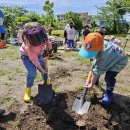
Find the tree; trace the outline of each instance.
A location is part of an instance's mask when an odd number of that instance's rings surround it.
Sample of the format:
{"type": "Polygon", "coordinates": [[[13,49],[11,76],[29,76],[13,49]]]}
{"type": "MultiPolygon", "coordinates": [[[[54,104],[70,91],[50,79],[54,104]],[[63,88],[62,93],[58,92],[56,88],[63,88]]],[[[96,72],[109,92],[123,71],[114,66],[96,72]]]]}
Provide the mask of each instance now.
{"type": "Polygon", "coordinates": [[[44,17],[46,22],[45,25],[53,27],[54,19],[55,21],[53,7],[54,7],[54,3],[49,1],[50,0],[46,0],[45,2],[45,6],[44,4],[43,9],[46,13],[45,17],[44,17]]]}
{"type": "Polygon", "coordinates": [[[16,22],[18,26],[22,26],[26,23],[31,21],[31,19],[29,17],[25,16],[20,16],[22,17],[17,17],[16,20],[16,22]]]}
{"type": "Polygon", "coordinates": [[[28,11],[23,7],[17,6],[19,5],[14,5],[8,6],[4,4],[1,4],[0,7],[5,16],[4,23],[5,26],[8,33],[9,37],[15,35],[15,31],[18,27],[16,20],[16,18],[21,16],[27,13],[28,11]]]}
{"type": "Polygon", "coordinates": [[[39,21],[40,17],[39,16],[35,11],[32,11],[28,13],[27,16],[31,21],[39,21]]]}
{"type": "Polygon", "coordinates": [[[79,33],[81,33],[83,26],[82,21],[77,13],[69,12],[67,13],[66,14],[66,22],[68,23],[73,22],[74,24],[75,29],[79,31],[79,33]]]}
{"type": "Polygon", "coordinates": [[[122,25],[120,21],[122,20],[123,22],[123,17],[129,10],[129,5],[127,0],[111,0],[106,2],[106,7],[97,8],[100,10],[97,16],[96,17],[101,23],[102,24],[106,24],[106,25],[112,33],[118,33],[122,30],[120,30],[121,26],[122,25]]]}

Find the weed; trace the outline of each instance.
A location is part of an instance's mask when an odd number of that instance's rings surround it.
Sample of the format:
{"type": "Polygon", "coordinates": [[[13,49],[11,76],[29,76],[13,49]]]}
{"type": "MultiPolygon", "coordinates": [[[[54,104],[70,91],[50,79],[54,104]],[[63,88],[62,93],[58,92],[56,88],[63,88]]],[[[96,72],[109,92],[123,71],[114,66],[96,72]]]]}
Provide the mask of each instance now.
{"type": "Polygon", "coordinates": [[[71,80],[71,76],[68,76],[67,79],[70,83],[72,79],[71,80]]]}
{"type": "Polygon", "coordinates": [[[63,55],[65,56],[72,57],[70,56],[77,57],[78,55],[78,53],[76,52],[71,51],[73,52],[64,52],[63,55]]]}
{"type": "Polygon", "coordinates": [[[88,59],[83,58],[80,56],[78,56],[78,59],[81,63],[82,64],[90,65],[90,63],[88,59]]]}
{"type": "Polygon", "coordinates": [[[16,67],[15,69],[16,73],[22,73],[23,71],[21,67],[16,67]]]}
{"type": "Polygon", "coordinates": [[[54,65],[54,62],[53,61],[49,61],[48,64],[50,65],[54,65]]]}
{"type": "Polygon", "coordinates": [[[2,76],[6,75],[6,71],[2,70],[0,70],[0,76],[2,76]]]}
{"type": "Polygon", "coordinates": [[[20,122],[20,117],[18,117],[12,122],[11,123],[13,126],[14,127],[16,128],[16,126],[17,128],[20,122]]]}
{"type": "Polygon", "coordinates": [[[6,104],[9,108],[13,106],[13,100],[11,100],[6,103],[6,104]]]}
{"type": "Polygon", "coordinates": [[[9,101],[10,99],[11,98],[7,95],[6,95],[2,98],[5,100],[9,101]]]}
{"type": "Polygon", "coordinates": [[[2,83],[8,87],[12,86],[13,84],[13,83],[9,81],[5,81],[7,82],[2,83]]]}
{"type": "Polygon", "coordinates": [[[55,88],[61,85],[61,82],[58,82],[58,81],[54,83],[54,86],[55,88]]]}
{"type": "Polygon", "coordinates": [[[2,60],[6,59],[7,58],[11,58],[13,60],[19,59],[19,54],[18,47],[16,46],[10,46],[9,48],[5,49],[5,51],[1,54],[2,58],[2,60]]]}
{"type": "Polygon", "coordinates": [[[81,77],[83,79],[87,79],[87,78],[86,74],[82,74],[81,77]]]}
{"type": "Polygon", "coordinates": [[[74,88],[77,90],[82,90],[83,89],[83,85],[78,85],[74,88]]]}

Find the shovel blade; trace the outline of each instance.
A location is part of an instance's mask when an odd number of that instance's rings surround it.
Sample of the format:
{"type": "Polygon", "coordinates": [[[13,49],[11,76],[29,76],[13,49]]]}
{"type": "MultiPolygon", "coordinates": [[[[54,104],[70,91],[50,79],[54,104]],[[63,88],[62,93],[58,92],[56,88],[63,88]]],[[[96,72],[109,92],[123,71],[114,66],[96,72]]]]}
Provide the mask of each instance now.
{"type": "Polygon", "coordinates": [[[46,104],[47,104],[52,100],[53,96],[52,84],[46,85],[48,84],[39,84],[38,87],[38,98],[41,103],[46,104]]]}
{"type": "Polygon", "coordinates": [[[85,101],[84,100],[83,105],[81,99],[76,98],[73,104],[72,109],[72,110],[76,112],[77,114],[82,115],[88,112],[88,110],[90,106],[91,102],[85,101]]]}

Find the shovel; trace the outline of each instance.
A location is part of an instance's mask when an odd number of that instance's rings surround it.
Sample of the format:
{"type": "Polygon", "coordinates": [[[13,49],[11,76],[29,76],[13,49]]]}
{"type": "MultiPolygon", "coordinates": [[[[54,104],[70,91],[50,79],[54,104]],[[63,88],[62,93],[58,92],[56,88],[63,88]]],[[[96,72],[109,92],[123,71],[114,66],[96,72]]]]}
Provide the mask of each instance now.
{"type": "Polygon", "coordinates": [[[53,93],[52,84],[50,83],[50,79],[48,77],[48,73],[44,76],[45,80],[44,84],[39,84],[38,87],[38,98],[41,103],[46,104],[47,104],[51,101],[53,97],[53,93]]]}
{"type": "MultiPolygon", "coordinates": [[[[85,100],[86,93],[88,89],[87,87],[84,88],[83,97],[82,95],[81,99],[76,98],[73,104],[72,109],[72,110],[76,112],[77,114],[82,115],[88,112],[88,110],[90,106],[91,102],[85,100]]],[[[92,75],[92,71],[90,71],[88,75],[87,82],[87,86],[89,83],[92,75]]]]}

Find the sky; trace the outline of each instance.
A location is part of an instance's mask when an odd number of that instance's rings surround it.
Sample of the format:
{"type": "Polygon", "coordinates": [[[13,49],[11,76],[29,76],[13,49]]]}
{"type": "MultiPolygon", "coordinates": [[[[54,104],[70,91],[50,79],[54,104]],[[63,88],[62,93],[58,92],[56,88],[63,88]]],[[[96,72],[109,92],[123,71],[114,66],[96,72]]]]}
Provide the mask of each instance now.
{"type": "MultiPolygon", "coordinates": [[[[91,15],[95,15],[97,12],[97,10],[95,6],[96,5],[100,7],[105,5],[105,2],[108,0],[49,0],[54,2],[54,9],[53,7],[55,15],[57,14],[66,13],[67,11],[82,12],[87,12],[91,15]]],[[[45,0],[0,0],[0,4],[3,3],[7,4],[8,5],[16,4],[18,5],[28,7],[26,8],[30,11],[35,11],[39,14],[40,14],[44,13],[42,9],[43,4],[44,6],[45,0]]]]}
{"type": "MultiPolygon", "coordinates": [[[[69,11],[78,12],[88,12],[89,15],[96,15],[98,11],[98,8],[97,10],[96,6],[101,7],[105,6],[106,1],[109,1],[107,0],[50,0],[50,1],[54,2],[54,14],[57,15],[55,14],[60,14],[65,13],[69,11]]],[[[34,11],[38,13],[38,14],[42,14],[46,13],[42,10],[43,5],[44,7],[45,0],[0,0],[0,4],[4,3],[8,5],[15,5],[15,4],[26,7],[26,9],[30,11],[34,11]]],[[[128,15],[125,17],[127,18],[129,22],[130,20],[130,16],[128,15]]]]}

